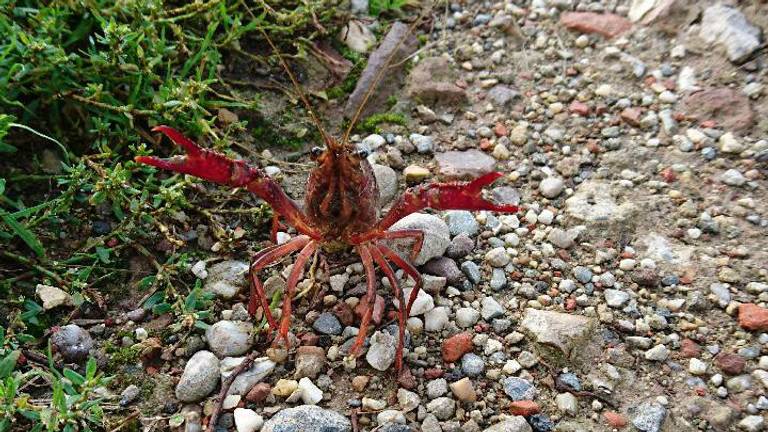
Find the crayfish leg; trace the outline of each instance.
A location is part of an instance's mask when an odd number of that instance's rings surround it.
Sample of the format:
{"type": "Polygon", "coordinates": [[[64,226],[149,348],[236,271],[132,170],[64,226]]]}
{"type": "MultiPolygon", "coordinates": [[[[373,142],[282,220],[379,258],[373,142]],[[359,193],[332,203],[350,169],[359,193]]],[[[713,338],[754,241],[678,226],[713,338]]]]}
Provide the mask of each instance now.
{"type": "Polygon", "coordinates": [[[410,294],[406,309],[405,307],[406,316],[410,316],[411,308],[423,285],[423,281],[421,275],[413,265],[401,257],[395,252],[387,246],[379,243],[378,247],[385,257],[399,267],[415,281],[415,285],[410,294]]]}
{"type": "Polygon", "coordinates": [[[298,236],[281,245],[272,246],[261,251],[254,256],[250,267],[251,289],[251,298],[249,299],[248,312],[253,316],[260,303],[268,322],[270,328],[269,333],[277,329],[277,323],[270,309],[270,305],[262,284],[258,277],[258,271],[271,264],[281,258],[297,250],[306,246],[311,240],[308,236],[298,236]]]}
{"type": "Polygon", "coordinates": [[[279,335],[285,342],[287,349],[289,345],[288,335],[292,310],[292,302],[297,284],[305,266],[309,259],[317,249],[317,243],[313,241],[309,241],[303,248],[297,257],[292,268],[287,281],[287,286],[286,293],[283,300],[282,313],[279,335]]]}
{"type": "Polygon", "coordinates": [[[392,288],[394,295],[400,306],[398,313],[398,329],[399,337],[396,352],[395,359],[396,370],[399,375],[403,366],[403,356],[405,335],[406,317],[406,313],[403,301],[403,292],[399,284],[392,268],[376,245],[370,247],[370,252],[374,261],[378,264],[388,280],[392,288]]]}
{"type": "Polygon", "coordinates": [[[373,302],[376,296],[375,289],[375,285],[376,281],[374,268],[371,255],[367,245],[359,245],[357,249],[362,261],[366,273],[367,287],[367,295],[362,309],[363,315],[359,330],[357,337],[350,350],[350,355],[357,357],[366,337],[368,326],[370,322],[373,310],[373,302]]]}
{"type": "Polygon", "coordinates": [[[424,232],[416,229],[409,229],[390,231],[375,229],[371,231],[358,236],[352,239],[358,243],[363,243],[368,241],[384,239],[393,240],[407,238],[412,238],[414,242],[410,257],[411,261],[415,261],[419,254],[422,248],[424,240],[424,232]]]}

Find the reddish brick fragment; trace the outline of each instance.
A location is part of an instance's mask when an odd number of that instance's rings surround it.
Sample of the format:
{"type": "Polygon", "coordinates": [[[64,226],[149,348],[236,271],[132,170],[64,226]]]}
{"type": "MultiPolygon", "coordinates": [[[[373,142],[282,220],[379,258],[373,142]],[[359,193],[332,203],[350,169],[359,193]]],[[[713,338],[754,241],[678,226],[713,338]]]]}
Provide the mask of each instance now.
{"type": "Polygon", "coordinates": [[[447,363],[452,363],[460,359],[465,354],[472,351],[473,347],[471,334],[467,332],[463,332],[453,336],[445,340],[442,345],[442,352],[443,360],[447,363]]]}

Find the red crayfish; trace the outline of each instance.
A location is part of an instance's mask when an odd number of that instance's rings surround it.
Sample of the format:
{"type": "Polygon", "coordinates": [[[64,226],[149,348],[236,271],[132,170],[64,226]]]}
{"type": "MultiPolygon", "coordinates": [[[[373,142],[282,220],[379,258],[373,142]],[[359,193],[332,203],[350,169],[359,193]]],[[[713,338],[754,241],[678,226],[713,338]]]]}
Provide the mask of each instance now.
{"type": "MultiPolygon", "coordinates": [[[[266,202],[274,210],[273,239],[279,217],[300,233],[285,243],[265,248],[253,256],[250,268],[251,288],[248,310],[253,315],[261,307],[271,330],[279,329],[279,336],[287,342],[294,294],[306,264],[318,249],[330,252],[353,247],[360,256],[367,281],[367,295],[363,297],[362,316],[357,337],[349,352],[353,356],[359,355],[372,316],[376,287],[375,263],[390,283],[400,307],[398,313],[399,335],[395,359],[397,372],[402,372],[402,359],[406,320],[422,285],[421,276],[412,263],[421,249],[424,233],[418,230],[388,230],[394,223],[408,215],[424,209],[444,210],[453,209],[517,212],[515,205],[500,205],[482,198],[482,189],[503,175],[494,171],[468,182],[430,183],[409,188],[393,202],[388,212],[380,217],[379,192],[372,168],[365,155],[349,142],[349,135],[361,110],[361,106],[342,139],[338,140],[325,132],[312,111],[294,76],[278,53],[278,57],[306,106],[323,139],[325,148],[312,148],[311,156],[317,165],[310,173],[306,185],[306,196],[303,207],[289,198],[279,184],[259,168],[241,160],[234,160],[214,151],[202,148],[176,130],[167,126],[154,127],[184,149],[186,155],[164,159],[148,156],[135,157],[138,162],[159,168],[195,176],[208,181],[234,188],[245,188],[266,202]],[[257,273],[277,260],[299,251],[288,277],[279,326],[272,314],[264,288],[257,273]],[[396,265],[416,282],[405,307],[402,292],[390,262],[396,265]],[[385,242],[394,239],[412,239],[414,243],[410,260],[400,256],[385,242]]],[[[377,83],[383,74],[383,69],[378,75],[377,83]]]]}

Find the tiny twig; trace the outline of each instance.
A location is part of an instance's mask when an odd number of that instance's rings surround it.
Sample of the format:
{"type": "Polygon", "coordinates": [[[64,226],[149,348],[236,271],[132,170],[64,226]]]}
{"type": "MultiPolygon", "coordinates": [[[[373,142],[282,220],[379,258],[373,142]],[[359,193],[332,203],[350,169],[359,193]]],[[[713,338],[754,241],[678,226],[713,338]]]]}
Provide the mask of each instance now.
{"type": "Polygon", "coordinates": [[[256,352],[254,351],[247,356],[237,368],[235,368],[222,384],[219,394],[207,426],[206,430],[211,431],[215,430],[215,427],[223,407],[223,403],[232,384],[236,378],[240,374],[251,366],[256,357],[256,352]]]}
{"type": "Polygon", "coordinates": [[[115,428],[111,429],[111,431],[109,432],[116,432],[123,428],[125,426],[133,419],[139,416],[141,411],[137,410],[136,410],[123,419],[115,428]]]}
{"type": "Polygon", "coordinates": [[[359,427],[357,415],[358,413],[358,409],[356,408],[351,410],[351,415],[350,413],[351,420],[352,432],[359,432],[359,427]]]}
{"type": "MultiPolygon", "coordinates": [[[[49,365],[48,358],[44,355],[32,350],[27,349],[23,349],[22,354],[29,360],[33,362],[44,366],[47,368],[49,365]]],[[[54,361],[54,367],[58,369],[62,369],[62,365],[54,361]]]]}

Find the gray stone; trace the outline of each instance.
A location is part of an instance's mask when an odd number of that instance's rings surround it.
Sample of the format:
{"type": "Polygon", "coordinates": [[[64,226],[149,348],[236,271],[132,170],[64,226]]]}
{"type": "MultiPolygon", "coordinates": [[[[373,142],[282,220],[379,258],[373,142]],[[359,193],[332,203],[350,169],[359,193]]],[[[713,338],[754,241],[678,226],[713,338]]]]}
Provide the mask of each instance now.
{"type": "Polygon", "coordinates": [[[749,432],[758,432],[764,430],[764,420],[762,416],[758,415],[750,415],[745,417],[740,421],[738,425],[740,429],[749,432]]]}
{"type": "Polygon", "coordinates": [[[481,300],[481,314],[483,319],[490,322],[491,319],[500,317],[504,315],[505,311],[504,307],[495,299],[489,296],[485,297],[481,300]]]}
{"type": "Polygon", "coordinates": [[[520,327],[533,338],[540,356],[553,363],[562,363],[566,359],[572,361],[587,349],[587,341],[591,338],[596,324],[593,319],[578,315],[527,308],[525,312],[520,327]]]}
{"type": "Polygon", "coordinates": [[[716,297],[717,303],[721,308],[725,308],[729,304],[731,300],[731,295],[727,285],[719,283],[712,283],[709,287],[711,293],[716,297]]]}
{"type": "Polygon", "coordinates": [[[575,193],[565,201],[566,207],[565,211],[568,217],[579,223],[586,223],[592,225],[605,225],[626,228],[623,223],[629,220],[637,211],[637,205],[629,201],[619,204],[614,197],[611,185],[607,182],[595,180],[590,180],[581,183],[575,193]]]}
{"type": "Polygon", "coordinates": [[[608,306],[615,308],[619,308],[624,306],[628,302],[630,297],[628,293],[619,290],[613,289],[607,289],[603,292],[608,306]]]}
{"type": "Polygon", "coordinates": [[[204,291],[212,292],[219,297],[225,299],[233,299],[247,284],[247,276],[249,269],[249,265],[247,262],[232,260],[219,262],[206,270],[208,274],[203,287],[204,291]]]}
{"type": "Polygon", "coordinates": [[[462,372],[466,375],[470,377],[476,377],[481,375],[485,370],[485,363],[483,359],[479,356],[473,353],[468,353],[463,356],[461,360],[461,364],[462,372]]]}
{"type": "Polygon", "coordinates": [[[479,320],[480,316],[480,312],[474,309],[469,307],[457,309],[455,321],[457,326],[461,328],[467,328],[473,326],[479,320]]]}
{"type": "Polygon", "coordinates": [[[504,270],[499,268],[494,268],[492,271],[491,281],[490,279],[489,286],[494,290],[499,290],[505,287],[507,282],[506,274],[504,270]]]}
{"type": "Polygon", "coordinates": [[[752,379],[750,375],[740,375],[729,379],[726,383],[726,387],[730,393],[741,393],[751,388],[752,386],[752,379]]]}
{"type": "Polygon", "coordinates": [[[389,203],[394,198],[397,193],[397,177],[396,173],[392,168],[383,165],[373,164],[372,166],[378,187],[380,204],[383,205],[389,203]]]}
{"type": "Polygon", "coordinates": [[[467,95],[465,90],[455,84],[457,76],[450,63],[446,57],[430,57],[422,60],[414,67],[408,79],[408,93],[410,97],[420,102],[430,105],[452,105],[464,103],[467,99],[467,95]]]}
{"type": "Polygon", "coordinates": [[[547,198],[551,199],[555,198],[560,195],[563,191],[565,187],[565,183],[561,178],[557,177],[548,177],[540,182],[539,186],[539,190],[542,195],[547,198]]]}
{"type": "Polygon", "coordinates": [[[449,321],[448,313],[446,307],[438,307],[431,310],[425,314],[424,321],[424,327],[425,331],[432,332],[438,332],[443,330],[449,321]]]}
{"type": "Polygon", "coordinates": [[[403,412],[408,412],[412,411],[418,407],[421,401],[421,399],[418,394],[407,390],[400,387],[397,392],[397,397],[398,403],[403,412]]]}
{"type": "Polygon", "coordinates": [[[439,378],[428,382],[426,388],[428,398],[433,399],[442,396],[448,392],[448,387],[447,380],[443,378],[439,378]]]}
{"type": "Polygon", "coordinates": [[[668,358],[669,354],[669,350],[664,344],[659,344],[650,349],[646,351],[644,355],[647,360],[654,361],[664,361],[668,358]]]}
{"type": "Polygon", "coordinates": [[[452,151],[434,154],[437,162],[440,175],[448,179],[473,179],[493,171],[495,166],[496,160],[492,157],[481,151],[476,149],[472,149],[464,151],[452,151]]]}
{"type": "Polygon", "coordinates": [[[338,35],[339,40],[345,44],[350,49],[358,53],[366,53],[372,48],[376,41],[376,37],[368,25],[363,21],[352,19],[354,20],[349,20],[338,35]]]}
{"type": "Polygon", "coordinates": [[[432,137],[414,133],[409,136],[409,139],[416,148],[417,152],[423,154],[432,152],[434,148],[434,145],[432,137]]]}
{"type": "Polygon", "coordinates": [[[252,340],[253,324],[249,322],[222,320],[209,327],[206,331],[206,337],[210,348],[218,357],[228,357],[241,355],[248,351],[251,347],[253,342],[252,340]]]}
{"type": "Polygon", "coordinates": [[[468,280],[473,284],[476,284],[480,282],[482,277],[479,266],[475,263],[471,261],[466,261],[461,264],[461,268],[462,272],[466,275],[468,280]]]}
{"type": "MultiPolygon", "coordinates": [[[[234,380],[227,394],[230,395],[246,395],[251,388],[273,372],[276,366],[275,362],[266,357],[261,357],[255,359],[251,367],[240,373],[234,380]]],[[[244,361],[245,357],[228,357],[221,360],[219,367],[222,379],[226,379],[232,372],[236,368],[244,361]]]]}
{"type": "Polygon", "coordinates": [[[214,390],[218,384],[220,376],[219,367],[220,363],[217,357],[212,353],[208,351],[199,351],[189,359],[175,390],[176,398],[183,402],[196,402],[204,398],[214,390]]]}
{"type": "Polygon", "coordinates": [[[732,186],[741,186],[745,184],[747,180],[738,170],[734,169],[728,169],[721,175],[720,180],[725,184],[732,186]]]}
{"type": "MultiPolygon", "coordinates": [[[[421,230],[424,234],[424,241],[420,252],[414,261],[414,265],[422,265],[431,259],[442,256],[450,243],[450,232],[448,226],[443,220],[436,216],[423,213],[413,213],[393,224],[389,231],[408,230],[421,230]]],[[[395,250],[405,256],[409,256],[412,249],[413,240],[408,239],[394,240],[391,243],[395,250]]]]}
{"type": "Polygon", "coordinates": [[[432,414],[440,420],[447,420],[453,417],[456,407],[456,403],[453,399],[446,397],[439,397],[427,403],[427,411],[432,414]]]}
{"type": "Polygon", "coordinates": [[[516,99],[521,97],[520,92],[505,85],[500,84],[495,86],[489,90],[487,95],[490,100],[497,106],[504,107],[508,105],[516,99]]]}
{"type": "Polygon", "coordinates": [[[380,371],[385,371],[391,366],[395,359],[396,349],[396,338],[388,333],[386,332],[377,331],[371,338],[370,341],[371,345],[366,354],[366,359],[370,366],[380,371]]]}
{"type": "Polygon", "coordinates": [[[659,404],[646,402],[634,408],[632,411],[631,423],[641,432],[659,432],[666,417],[667,411],[665,407],[659,404]]]}
{"type": "Polygon", "coordinates": [[[470,236],[466,234],[459,234],[454,237],[446,250],[445,254],[451,258],[458,259],[462,258],[466,256],[473,251],[475,244],[474,240],[470,236]]]}
{"type": "Polygon", "coordinates": [[[492,197],[494,201],[500,204],[507,204],[518,205],[520,202],[520,193],[516,188],[507,186],[500,186],[492,189],[492,197]]]}
{"type": "Polygon", "coordinates": [[[452,210],[445,213],[445,220],[449,228],[451,236],[456,236],[462,233],[472,236],[476,235],[479,230],[479,224],[475,218],[473,213],[463,210],[452,210]]]}
{"type": "Polygon", "coordinates": [[[503,247],[497,247],[492,249],[487,252],[484,258],[486,262],[490,265],[494,267],[503,267],[507,265],[510,261],[510,257],[505,248],[503,247]]]}
{"type": "Polygon", "coordinates": [[[702,17],[700,37],[711,44],[716,42],[724,47],[730,61],[738,63],[745,62],[761,45],[761,32],[759,28],[750,24],[738,8],[724,5],[719,3],[705,9],[702,17]]]}
{"type": "Polygon", "coordinates": [[[591,270],[583,266],[576,266],[573,270],[573,274],[576,279],[580,282],[585,284],[591,282],[593,274],[591,270]]]}
{"type": "Polygon", "coordinates": [[[502,384],[505,394],[514,401],[527,400],[533,400],[537,394],[537,390],[530,381],[517,377],[509,377],[502,380],[502,384]]]}
{"type": "MultiPolygon", "coordinates": [[[[410,309],[409,317],[413,317],[425,314],[434,308],[434,298],[422,289],[418,293],[410,309]]],[[[411,288],[403,290],[404,298],[409,300],[413,289],[414,288],[411,288]]],[[[400,305],[399,302],[395,301],[395,306],[399,309],[400,305]]]]}
{"type": "Polygon", "coordinates": [[[374,151],[386,144],[386,139],[382,136],[378,134],[371,134],[362,140],[358,147],[360,149],[365,151],[370,152],[374,151]]]}
{"type": "Polygon", "coordinates": [[[489,427],[482,432],[532,432],[532,429],[524,417],[520,416],[516,416],[512,417],[508,417],[504,420],[489,427]]]}
{"type": "Polygon", "coordinates": [[[439,257],[431,260],[424,265],[423,270],[428,274],[444,277],[449,285],[457,285],[464,279],[464,275],[459,268],[455,261],[446,257],[439,257]]]}
{"type": "Polygon", "coordinates": [[[314,405],[304,405],[293,408],[283,409],[265,423],[260,432],[351,432],[352,426],[349,420],[344,416],[331,410],[324,409],[314,405]]]}
{"type": "Polygon", "coordinates": [[[558,248],[567,249],[574,245],[577,234],[575,231],[568,230],[564,230],[560,228],[553,228],[549,233],[547,237],[548,241],[558,248]]]}
{"type": "Polygon", "coordinates": [[[571,416],[575,416],[578,412],[579,406],[578,401],[574,395],[570,393],[561,393],[556,396],[555,401],[559,411],[563,413],[571,416]]]}
{"type": "Polygon", "coordinates": [[[128,386],[121,392],[120,397],[119,403],[121,407],[125,407],[129,405],[139,396],[140,390],[138,386],[132,384],[128,386]]]}

